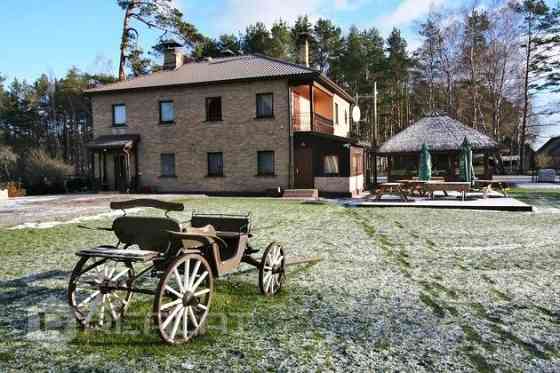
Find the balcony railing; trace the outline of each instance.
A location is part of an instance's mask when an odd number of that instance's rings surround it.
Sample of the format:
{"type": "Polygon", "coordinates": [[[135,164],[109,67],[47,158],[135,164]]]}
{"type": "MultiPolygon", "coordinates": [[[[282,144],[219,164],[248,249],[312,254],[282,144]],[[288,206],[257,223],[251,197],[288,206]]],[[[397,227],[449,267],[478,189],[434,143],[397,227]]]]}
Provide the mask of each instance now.
{"type": "Polygon", "coordinates": [[[318,114],[314,112],[313,119],[313,125],[311,125],[311,117],[310,113],[299,113],[301,114],[294,115],[292,119],[293,123],[293,127],[294,131],[309,131],[325,133],[329,134],[333,134],[334,130],[333,121],[318,114]]]}

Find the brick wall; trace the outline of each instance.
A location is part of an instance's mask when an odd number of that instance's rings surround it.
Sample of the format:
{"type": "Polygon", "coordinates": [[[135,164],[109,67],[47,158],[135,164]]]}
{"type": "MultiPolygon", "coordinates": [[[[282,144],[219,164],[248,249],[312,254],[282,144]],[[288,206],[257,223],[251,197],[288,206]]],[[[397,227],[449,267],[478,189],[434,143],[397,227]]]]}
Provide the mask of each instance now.
{"type": "Polygon", "coordinates": [[[123,93],[114,93],[92,96],[94,136],[125,133],[140,134],[141,138],[138,148],[138,158],[141,186],[149,186],[161,191],[254,192],[280,187],[287,188],[289,183],[289,94],[287,81],[263,81],[259,82],[237,83],[199,87],[165,88],[123,93]],[[256,119],[256,93],[274,93],[274,119],[256,119]],[[257,177],[257,151],[275,151],[275,177],[257,177]],[[222,96],[223,122],[206,122],[205,97],[222,96]],[[207,177],[207,152],[223,152],[224,168],[224,177],[207,177]],[[173,100],[176,114],[176,122],[170,125],[159,125],[159,100],[173,100]],[[176,178],[160,178],[160,157],[161,153],[175,153],[176,178]],[[112,104],[125,103],[127,108],[127,128],[112,128],[112,104]]]}

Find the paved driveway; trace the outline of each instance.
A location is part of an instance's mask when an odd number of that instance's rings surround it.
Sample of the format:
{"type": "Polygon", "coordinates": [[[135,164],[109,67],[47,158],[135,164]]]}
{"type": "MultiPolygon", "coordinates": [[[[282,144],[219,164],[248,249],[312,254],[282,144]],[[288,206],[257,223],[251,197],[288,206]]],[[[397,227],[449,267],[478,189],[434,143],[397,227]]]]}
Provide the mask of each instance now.
{"type": "Polygon", "coordinates": [[[109,202],[137,198],[155,198],[166,200],[171,200],[179,198],[185,198],[187,195],[173,194],[153,195],[131,194],[103,194],[75,194],[43,196],[31,196],[27,197],[13,198],[6,200],[0,200],[0,227],[10,227],[23,225],[30,226],[34,226],[41,224],[48,226],[54,222],[59,222],[84,217],[110,213],[109,202]]]}

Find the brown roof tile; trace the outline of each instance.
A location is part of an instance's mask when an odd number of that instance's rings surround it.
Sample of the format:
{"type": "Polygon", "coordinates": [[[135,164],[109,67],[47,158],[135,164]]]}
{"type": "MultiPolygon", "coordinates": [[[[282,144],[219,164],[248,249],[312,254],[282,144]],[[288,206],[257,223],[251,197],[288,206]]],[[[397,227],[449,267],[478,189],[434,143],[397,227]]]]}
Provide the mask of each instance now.
{"type": "Polygon", "coordinates": [[[215,83],[242,80],[274,79],[287,78],[313,78],[323,83],[351,102],[354,100],[337,85],[318,71],[301,65],[291,63],[259,54],[252,54],[232,57],[218,58],[206,61],[186,64],[175,70],[157,72],[147,75],[86,90],[86,93],[91,94],[147,88],[183,85],[191,85],[215,83]]]}
{"type": "Polygon", "coordinates": [[[270,77],[283,77],[316,74],[316,71],[302,66],[281,61],[258,55],[243,55],[234,57],[218,58],[207,61],[186,64],[175,70],[158,72],[148,75],[91,89],[87,92],[98,92],[172,85],[184,85],[226,81],[231,80],[250,79],[270,77]]]}

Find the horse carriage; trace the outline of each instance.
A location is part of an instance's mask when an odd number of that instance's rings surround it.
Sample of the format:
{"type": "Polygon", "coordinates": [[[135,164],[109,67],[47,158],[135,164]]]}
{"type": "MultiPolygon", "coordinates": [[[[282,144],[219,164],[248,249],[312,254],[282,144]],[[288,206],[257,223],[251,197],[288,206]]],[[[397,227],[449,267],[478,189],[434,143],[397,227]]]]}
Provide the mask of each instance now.
{"type": "Polygon", "coordinates": [[[118,241],[115,245],[104,245],[76,252],[80,258],[72,272],[68,288],[68,301],[80,326],[84,328],[97,328],[123,318],[131,302],[133,293],[154,295],[153,306],[153,319],[161,337],[165,342],[173,344],[185,343],[205,330],[214,290],[214,279],[238,268],[242,262],[258,268],[258,282],[260,290],[265,296],[273,296],[279,292],[285,280],[286,255],[283,247],[275,242],[269,244],[259,260],[253,256],[258,251],[249,244],[251,236],[251,215],[211,214],[193,213],[188,226],[183,227],[179,222],[169,216],[170,212],[185,210],[183,204],[146,199],[111,203],[111,208],[122,210],[123,214],[114,220],[111,228],[88,228],[113,231],[118,241]],[[127,215],[126,210],[138,207],[152,207],[166,212],[160,217],[127,215]],[[159,279],[157,287],[150,289],[139,287],[140,280],[148,276],[159,279]],[[136,274],[135,266],[144,268],[136,274]]]}

